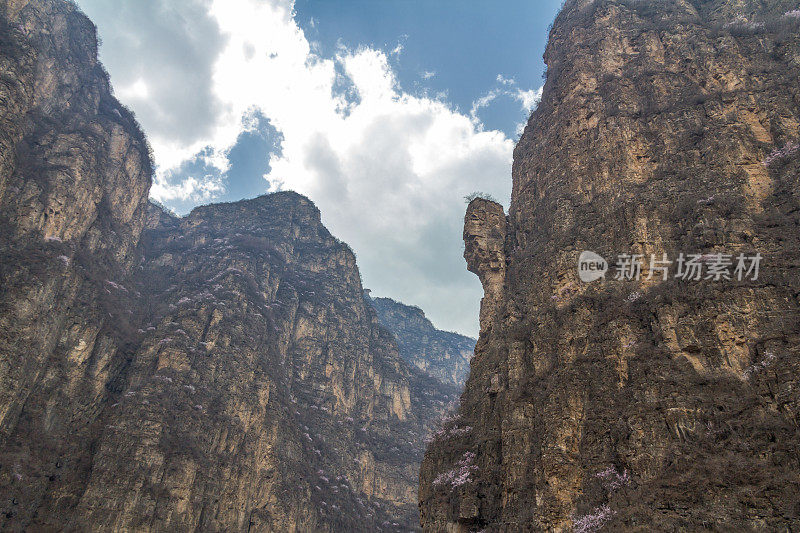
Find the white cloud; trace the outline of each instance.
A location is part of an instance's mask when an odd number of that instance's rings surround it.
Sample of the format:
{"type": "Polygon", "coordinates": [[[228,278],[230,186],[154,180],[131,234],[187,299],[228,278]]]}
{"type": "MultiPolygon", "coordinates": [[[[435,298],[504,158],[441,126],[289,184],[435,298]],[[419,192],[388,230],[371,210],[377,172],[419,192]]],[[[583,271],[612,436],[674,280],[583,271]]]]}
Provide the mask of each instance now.
{"type": "Polygon", "coordinates": [[[207,175],[199,179],[195,177],[188,177],[175,186],[167,186],[165,181],[161,180],[155,181],[151,189],[151,196],[156,199],[163,202],[168,202],[172,200],[192,200],[199,203],[212,199],[219,193],[224,192],[224,187],[219,176],[207,175]]]}
{"type": "Polygon", "coordinates": [[[537,106],[541,99],[543,92],[543,86],[535,90],[527,90],[517,89],[513,96],[516,99],[520,102],[524,110],[530,112],[537,106]]]}
{"type": "Polygon", "coordinates": [[[505,78],[502,74],[498,74],[496,80],[499,83],[503,85],[515,85],[516,83],[515,79],[513,78],[505,78]]]}
{"type": "Polygon", "coordinates": [[[140,78],[128,86],[122,86],[121,88],[117,88],[116,94],[119,98],[127,100],[149,99],[150,93],[147,83],[144,79],[140,78]]]}
{"type": "MultiPolygon", "coordinates": [[[[529,114],[539,105],[543,91],[543,86],[537,89],[531,89],[525,90],[520,88],[517,84],[516,80],[512,78],[506,78],[502,74],[498,74],[496,78],[497,86],[493,88],[473,102],[470,112],[470,116],[474,124],[478,127],[481,125],[480,110],[488,107],[499,98],[504,97],[513,99],[520,103],[522,110],[529,114]]],[[[521,135],[527,122],[523,122],[516,125],[515,132],[517,135],[521,135]]]]}
{"type": "Polygon", "coordinates": [[[390,55],[391,55],[398,59],[404,50],[404,44],[408,38],[408,34],[403,34],[400,38],[396,46],[391,50],[390,55]]]}
{"type": "Polygon", "coordinates": [[[118,95],[123,102],[134,109],[154,148],[158,163],[164,168],[175,166],[198,150],[215,128],[221,103],[213,93],[211,82],[214,60],[226,44],[213,17],[209,14],[210,0],[162,0],[158,1],[122,0],[111,2],[104,0],[79,0],[80,5],[97,25],[105,43],[101,48],[101,59],[109,70],[118,95]]]}
{"type": "MultiPolygon", "coordinates": [[[[243,129],[242,119],[257,109],[282,135],[281,153],[270,161],[271,172],[265,177],[275,184],[307,194],[321,209],[325,225],[355,249],[366,284],[376,294],[390,296],[422,307],[439,327],[476,334],[480,284],[465,268],[462,256],[461,230],[465,205],[462,197],[479,189],[507,202],[510,192],[510,176],[513,142],[499,131],[483,131],[476,111],[501,94],[500,90],[477,101],[470,116],[457,112],[439,96],[434,98],[406,93],[399,87],[388,58],[402,53],[402,42],[392,51],[340,46],[335,57],[321,57],[294,19],[293,3],[288,0],[214,0],[209,3],[197,0],[194,5],[206,5],[206,12],[195,16],[211,19],[221,45],[208,57],[210,75],[203,81],[215,103],[201,119],[210,124],[194,136],[170,135],[169,128],[157,128],[157,121],[142,120],[153,142],[160,171],[152,195],[162,201],[200,197],[207,201],[224,186],[216,177],[195,176],[178,183],[166,179],[172,169],[209,147],[205,157],[220,168],[227,164],[227,153],[243,129]]],[[[519,101],[526,107],[535,97],[498,78],[505,91],[517,91],[519,101]]],[[[160,73],[144,71],[141,87],[148,87],[160,73]]],[[[179,83],[174,89],[179,95],[195,89],[179,83]]],[[[130,102],[136,111],[141,100],[130,102]]],[[[139,0],[121,0],[136,6],[139,0]]],[[[113,37],[104,35],[107,47],[113,37]]],[[[114,65],[109,66],[115,82],[114,65]]]]}
{"type": "Polygon", "coordinates": [[[488,107],[491,103],[504,93],[504,91],[497,89],[492,89],[484,95],[473,101],[470,113],[473,123],[480,124],[480,119],[478,115],[480,109],[488,107]]]}

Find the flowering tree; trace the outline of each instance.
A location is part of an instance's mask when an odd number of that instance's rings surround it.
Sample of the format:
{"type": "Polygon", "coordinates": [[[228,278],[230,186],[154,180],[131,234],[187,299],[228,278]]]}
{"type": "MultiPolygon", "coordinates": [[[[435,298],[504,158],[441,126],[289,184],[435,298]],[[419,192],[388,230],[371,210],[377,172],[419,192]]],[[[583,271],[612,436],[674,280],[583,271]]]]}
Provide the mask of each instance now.
{"type": "Polygon", "coordinates": [[[592,533],[598,531],[615,513],[607,504],[594,509],[591,513],[575,519],[573,521],[573,529],[574,533],[592,533]]]}
{"type": "Polygon", "coordinates": [[[615,467],[608,467],[608,468],[596,474],[596,477],[602,480],[604,486],[609,492],[613,492],[625,486],[627,486],[632,482],[627,469],[625,469],[621,475],[615,467]]]}
{"type": "Polygon", "coordinates": [[[433,482],[433,486],[449,486],[452,490],[466,484],[472,482],[472,474],[477,471],[478,467],[473,464],[477,454],[468,451],[464,453],[462,457],[457,463],[455,468],[436,477],[433,482]]]}
{"type": "Polygon", "coordinates": [[[770,167],[782,160],[787,159],[797,154],[800,150],[800,144],[793,142],[789,142],[780,149],[775,149],[763,162],[766,167],[770,167]]]}

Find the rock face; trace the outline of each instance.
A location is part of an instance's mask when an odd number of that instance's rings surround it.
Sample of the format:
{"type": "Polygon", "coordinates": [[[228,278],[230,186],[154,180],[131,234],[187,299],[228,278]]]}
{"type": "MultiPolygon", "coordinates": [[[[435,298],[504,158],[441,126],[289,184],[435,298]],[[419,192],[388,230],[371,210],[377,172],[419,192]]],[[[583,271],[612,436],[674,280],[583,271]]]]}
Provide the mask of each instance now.
{"type": "Polygon", "coordinates": [[[549,69],[542,102],[531,118],[514,154],[512,203],[506,221],[498,205],[475,199],[464,222],[468,267],[479,275],[487,293],[481,311],[482,330],[458,415],[448,421],[426,453],[421,472],[420,505],[423,528],[430,531],[698,531],[786,531],[800,528],[798,448],[800,293],[800,148],[800,20],[789,13],[797,3],[780,1],[637,2],[606,0],[568,0],[554,23],[545,57],[549,69]],[[703,280],[676,279],[678,264],[672,264],[666,279],[650,265],[651,255],[676,261],[680,254],[702,254],[703,280]],[[594,251],[612,263],[605,279],[583,284],[576,269],[582,251],[594,251]],[[643,254],[640,280],[614,279],[618,254],[643,254]],[[733,254],[732,280],[706,279],[714,254],[733,254]],[[759,278],[733,276],[739,253],[762,256],[759,278]]]}
{"type": "Polygon", "coordinates": [[[243,202],[202,207],[180,220],[147,202],[152,173],[147,144],[132,116],[111,95],[107,77],[97,61],[95,29],[72,3],[56,0],[7,0],[1,3],[0,166],[0,530],[270,531],[386,531],[418,529],[417,471],[431,423],[456,392],[405,362],[364,296],[354,254],[321,225],[319,212],[308,199],[293,193],[280,193],[243,202]]]}
{"type": "Polygon", "coordinates": [[[506,217],[502,206],[493,201],[478,198],[470,202],[465,218],[464,233],[465,250],[464,255],[469,271],[478,275],[484,290],[480,311],[480,324],[481,332],[489,331],[492,319],[502,302],[504,284],[507,266],[505,244],[507,228],[506,217]]]}
{"type": "Polygon", "coordinates": [[[370,302],[377,312],[379,323],[394,334],[401,356],[407,361],[429,375],[444,383],[461,388],[469,371],[469,362],[474,350],[476,340],[459,334],[436,329],[420,308],[403,304],[389,298],[370,298],[370,302]]]}
{"type": "Polygon", "coordinates": [[[125,390],[108,409],[107,422],[93,458],[94,468],[76,512],[80,523],[103,529],[138,528],[190,530],[331,531],[413,528],[416,521],[415,480],[429,424],[454,393],[404,363],[389,333],[379,326],[375,313],[365,300],[353,252],[321,226],[319,210],[306,198],[288,191],[241,202],[198,208],[182,220],[161,213],[149,218],[157,223],[145,231],[142,266],[133,288],[147,305],[140,343],[131,363],[125,390]]]}
{"type": "MultiPolygon", "coordinates": [[[[129,279],[144,222],[151,176],[147,144],[130,113],[111,96],[107,77],[96,58],[97,47],[93,24],[66,2],[44,1],[4,1],[0,3],[0,247],[0,457],[1,529],[12,530],[31,525],[36,511],[52,523],[62,510],[74,506],[92,468],[92,449],[102,431],[104,410],[118,392],[118,378],[132,353],[132,317],[110,292],[111,284],[129,279]]],[[[129,302],[129,294],[119,300],[129,302]]]]}

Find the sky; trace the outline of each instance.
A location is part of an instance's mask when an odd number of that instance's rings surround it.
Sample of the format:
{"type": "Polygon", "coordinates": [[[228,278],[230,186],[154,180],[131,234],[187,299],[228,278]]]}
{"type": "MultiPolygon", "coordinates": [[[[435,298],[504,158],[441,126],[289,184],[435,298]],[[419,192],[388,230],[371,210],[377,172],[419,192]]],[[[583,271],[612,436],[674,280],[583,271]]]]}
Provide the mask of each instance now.
{"type": "Polygon", "coordinates": [[[182,216],[198,205],[247,198],[280,190],[295,190],[310,197],[320,209],[325,226],[354,249],[365,285],[376,296],[386,296],[422,308],[437,327],[477,337],[481,285],[464,263],[462,231],[466,195],[479,190],[492,195],[507,207],[510,199],[512,150],[522,128],[541,93],[547,30],[561,4],[561,0],[510,0],[502,2],[462,0],[76,0],[97,26],[101,41],[100,58],[110,74],[116,96],[135,113],[153,147],[157,171],[150,195],[182,216]]]}

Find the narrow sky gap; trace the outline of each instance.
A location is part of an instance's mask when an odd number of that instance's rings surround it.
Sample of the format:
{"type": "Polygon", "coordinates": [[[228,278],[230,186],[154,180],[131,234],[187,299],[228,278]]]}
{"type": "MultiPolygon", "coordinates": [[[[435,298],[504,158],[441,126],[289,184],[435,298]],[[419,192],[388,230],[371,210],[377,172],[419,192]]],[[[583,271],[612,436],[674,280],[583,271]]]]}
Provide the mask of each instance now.
{"type": "Polygon", "coordinates": [[[548,27],[561,2],[509,2],[501,8],[486,2],[405,0],[332,2],[303,0],[160,0],[155,2],[79,0],[79,4],[96,23],[102,40],[101,59],[109,70],[118,97],[136,113],[155,149],[158,171],[151,195],[182,215],[198,204],[235,200],[287,188],[306,194],[320,207],[327,228],[355,249],[365,284],[375,295],[388,296],[421,307],[438,327],[476,336],[480,282],[464,268],[461,231],[465,195],[477,190],[488,192],[507,205],[511,187],[510,166],[515,136],[538,100],[543,70],[542,56],[548,27]]]}

